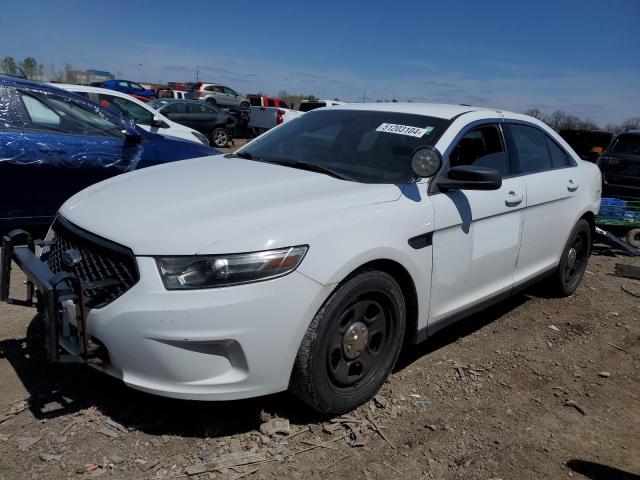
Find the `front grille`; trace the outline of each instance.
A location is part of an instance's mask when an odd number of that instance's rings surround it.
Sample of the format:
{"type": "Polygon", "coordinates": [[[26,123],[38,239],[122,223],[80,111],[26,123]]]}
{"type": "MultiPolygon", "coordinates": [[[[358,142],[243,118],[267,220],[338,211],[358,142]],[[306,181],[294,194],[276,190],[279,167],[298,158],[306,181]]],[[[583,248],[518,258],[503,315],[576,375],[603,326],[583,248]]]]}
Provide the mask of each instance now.
{"type": "Polygon", "coordinates": [[[51,271],[55,273],[66,271],[76,274],[81,282],[86,305],[91,308],[98,308],[103,307],[119,297],[134,285],[140,279],[135,259],[131,251],[125,247],[89,233],[71,224],[62,218],[58,218],[52,226],[54,233],[53,243],[46,254],[46,261],[51,271]],[[79,261],[73,266],[69,266],[65,261],[64,254],[74,249],[79,255],[79,261]]]}

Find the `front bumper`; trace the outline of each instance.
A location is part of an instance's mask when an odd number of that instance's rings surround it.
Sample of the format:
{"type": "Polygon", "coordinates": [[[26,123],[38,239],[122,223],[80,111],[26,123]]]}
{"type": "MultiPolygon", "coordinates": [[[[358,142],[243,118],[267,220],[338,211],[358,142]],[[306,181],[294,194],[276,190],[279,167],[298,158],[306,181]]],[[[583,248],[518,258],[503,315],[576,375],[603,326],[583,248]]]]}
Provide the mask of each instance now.
{"type": "MultiPolygon", "coordinates": [[[[43,303],[50,347],[58,353],[49,358],[56,361],[64,354],[85,362],[123,380],[130,387],[168,397],[203,400],[227,400],[257,396],[287,389],[292,368],[300,343],[313,317],[331,291],[330,287],[322,285],[296,271],[277,279],[223,288],[183,291],[167,291],[163,285],[153,257],[136,257],[141,278],[131,289],[105,307],[93,309],[76,308],[79,328],[71,330],[80,346],[89,346],[83,350],[63,338],[62,329],[69,320],[61,306],[70,299],[61,295],[52,285],[56,282],[66,284],[75,280],[52,278],[45,263],[39,260],[28,246],[3,249],[2,268],[2,292],[8,291],[8,266],[12,257],[34,285],[38,299],[50,298],[51,307],[43,303]],[[102,355],[93,356],[91,345],[99,345],[102,355]]],[[[76,291],[65,286],[63,294],[71,295],[76,305],[81,305],[81,285],[75,284],[76,291]]]]}

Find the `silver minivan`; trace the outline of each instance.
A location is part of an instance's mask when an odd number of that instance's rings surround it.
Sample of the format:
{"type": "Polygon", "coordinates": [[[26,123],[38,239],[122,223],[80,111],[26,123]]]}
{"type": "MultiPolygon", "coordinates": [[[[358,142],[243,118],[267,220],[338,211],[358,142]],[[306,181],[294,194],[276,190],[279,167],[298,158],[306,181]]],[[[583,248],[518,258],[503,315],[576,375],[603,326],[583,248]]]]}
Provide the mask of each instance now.
{"type": "Polygon", "coordinates": [[[186,96],[191,99],[204,100],[214,105],[225,106],[234,106],[249,107],[250,105],[249,99],[244,95],[238,93],[232,89],[223,85],[199,82],[193,85],[188,91],[186,96]]]}

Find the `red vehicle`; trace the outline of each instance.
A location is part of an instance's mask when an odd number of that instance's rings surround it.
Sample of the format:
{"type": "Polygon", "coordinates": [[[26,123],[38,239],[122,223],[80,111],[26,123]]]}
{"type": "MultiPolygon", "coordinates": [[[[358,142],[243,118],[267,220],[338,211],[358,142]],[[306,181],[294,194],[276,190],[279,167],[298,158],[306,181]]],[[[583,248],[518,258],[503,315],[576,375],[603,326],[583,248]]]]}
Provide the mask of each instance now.
{"type": "Polygon", "coordinates": [[[249,99],[251,106],[274,107],[290,109],[291,108],[284,100],[273,97],[264,96],[256,95],[246,95],[249,99]]]}

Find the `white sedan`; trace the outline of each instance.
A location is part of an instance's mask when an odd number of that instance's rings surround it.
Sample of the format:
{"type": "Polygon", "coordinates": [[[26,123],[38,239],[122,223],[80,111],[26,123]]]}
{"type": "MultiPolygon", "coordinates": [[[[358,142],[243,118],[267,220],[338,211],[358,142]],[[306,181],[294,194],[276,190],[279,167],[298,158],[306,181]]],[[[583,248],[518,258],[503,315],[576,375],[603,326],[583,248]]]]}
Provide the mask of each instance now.
{"type": "Polygon", "coordinates": [[[143,102],[127,94],[113,90],[98,87],[53,83],[49,85],[81,95],[102,106],[118,113],[131,120],[142,128],[152,133],[180,139],[209,145],[209,141],[206,136],[195,130],[175,122],[153,109],[143,102]]]}
{"type": "Polygon", "coordinates": [[[371,398],[389,375],[402,347],[425,340],[442,328],[541,280],[557,295],[569,296],[577,289],[586,268],[602,186],[597,166],[581,160],[560,136],[535,118],[509,112],[452,105],[390,103],[386,104],[353,104],[315,110],[252,141],[234,154],[186,161],[125,174],[92,186],[66,201],[52,227],[41,261],[26,246],[8,250],[38,287],[56,272],[68,272],[70,288],[84,288],[71,302],[83,301],[86,310],[70,307],[68,295],[60,309],[39,305],[49,322],[49,353],[52,360],[69,353],[143,391],[183,399],[224,400],[257,396],[290,389],[314,410],[337,414],[351,410],[371,398]],[[46,268],[30,269],[30,262],[46,262],[46,268]]]}

